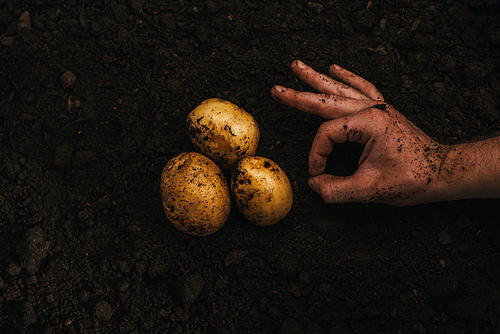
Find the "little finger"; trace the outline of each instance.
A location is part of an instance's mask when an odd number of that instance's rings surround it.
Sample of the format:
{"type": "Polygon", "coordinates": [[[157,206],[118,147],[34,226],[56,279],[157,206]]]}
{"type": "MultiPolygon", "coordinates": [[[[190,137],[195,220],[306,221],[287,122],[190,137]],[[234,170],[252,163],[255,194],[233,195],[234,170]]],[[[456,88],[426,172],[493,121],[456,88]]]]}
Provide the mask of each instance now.
{"type": "Polygon", "coordinates": [[[291,65],[293,72],[304,82],[320,93],[343,96],[345,97],[357,99],[369,99],[368,97],[356,89],[344,83],[337,81],[326,75],[319,73],[309,66],[299,60],[295,60],[291,65]]]}

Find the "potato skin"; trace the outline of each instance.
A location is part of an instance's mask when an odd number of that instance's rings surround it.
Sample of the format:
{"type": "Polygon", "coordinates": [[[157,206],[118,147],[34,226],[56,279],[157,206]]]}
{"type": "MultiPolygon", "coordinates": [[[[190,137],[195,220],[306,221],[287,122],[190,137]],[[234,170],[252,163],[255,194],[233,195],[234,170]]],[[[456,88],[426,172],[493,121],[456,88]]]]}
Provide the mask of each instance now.
{"type": "Polygon", "coordinates": [[[179,230],[185,233],[196,236],[205,236],[213,233],[222,227],[229,215],[231,203],[229,189],[223,173],[215,163],[200,153],[192,152],[182,153],[168,161],[161,174],[161,195],[165,214],[170,222],[179,230]]]}
{"type": "Polygon", "coordinates": [[[261,226],[273,225],[285,217],[291,209],[293,202],[293,194],[289,179],[283,170],[274,162],[268,158],[256,156],[248,156],[239,161],[232,171],[230,186],[234,201],[239,210],[249,221],[261,226]]]}
{"type": "Polygon", "coordinates": [[[188,134],[194,146],[202,153],[209,157],[223,169],[229,169],[245,156],[252,155],[256,153],[260,137],[260,133],[257,122],[251,115],[238,106],[226,100],[216,98],[212,98],[204,101],[198,106],[188,115],[187,122],[188,134]]]}

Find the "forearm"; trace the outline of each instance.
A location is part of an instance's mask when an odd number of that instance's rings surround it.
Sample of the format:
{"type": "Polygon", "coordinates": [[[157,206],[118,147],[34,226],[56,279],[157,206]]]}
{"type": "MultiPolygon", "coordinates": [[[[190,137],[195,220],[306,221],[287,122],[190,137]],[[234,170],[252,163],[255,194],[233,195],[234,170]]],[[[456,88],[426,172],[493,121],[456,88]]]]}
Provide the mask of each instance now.
{"type": "Polygon", "coordinates": [[[449,150],[440,167],[435,193],[435,201],[450,200],[456,200],[470,198],[500,198],[500,137],[497,137],[479,141],[449,146],[449,150]]]}

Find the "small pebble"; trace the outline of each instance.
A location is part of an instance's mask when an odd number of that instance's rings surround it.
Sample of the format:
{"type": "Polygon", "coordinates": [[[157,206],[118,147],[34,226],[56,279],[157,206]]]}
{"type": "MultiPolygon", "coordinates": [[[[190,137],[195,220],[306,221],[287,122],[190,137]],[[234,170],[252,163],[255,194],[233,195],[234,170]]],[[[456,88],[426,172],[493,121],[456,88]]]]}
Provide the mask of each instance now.
{"type": "Polygon", "coordinates": [[[23,30],[27,30],[31,29],[31,17],[29,12],[27,11],[26,11],[22,13],[18,21],[18,29],[23,30]]]}
{"type": "Polygon", "coordinates": [[[68,70],[63,73],[60,78],[61,84],[64,88],[72,88],[74,85],[76,81],[76,75],[72,73],[72,72],[68,70]]]}

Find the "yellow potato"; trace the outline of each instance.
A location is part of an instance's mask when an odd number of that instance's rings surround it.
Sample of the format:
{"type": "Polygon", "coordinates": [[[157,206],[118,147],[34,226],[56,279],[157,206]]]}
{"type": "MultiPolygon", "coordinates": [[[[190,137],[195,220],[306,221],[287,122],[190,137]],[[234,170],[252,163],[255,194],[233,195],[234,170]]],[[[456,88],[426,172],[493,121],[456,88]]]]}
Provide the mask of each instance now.
{"type": "Polygon", "coordinates": [[[161,175],[161,193],[164,211],[169,221],[179,230],[190,235],[205,236],[213,233],[223,226],[230,212],[230,195],[228,186],[223,173],[215,163],[200,153],[190,152],[180,154],[169,161],[165,166],[161,175]]]}
{"type": "Polygon", "coordinates": [[[263,226],[271,225],[276,223],[285,217],[291,209],[293,201],[293,194],[289,179],[282,169],[274,162],[268,158],[256,156],[249,156],[240,160],[232,172],[230,185],[232,194],[236,205],[242,214],[250,221],[258,225],[263,226]]]}
{"type": "Polygon", "coordinates": [[[213,160],[223,169],[228,169],[235,165],[241,158],[251,155],[255,155],[259,141],[260,135],[258,124],[252,116],[241,108],[230,102],[222,99],[212,98],[204,101],[189,114],[187,119],[188,133],[191,141],[198,150],[213,160]]]}

